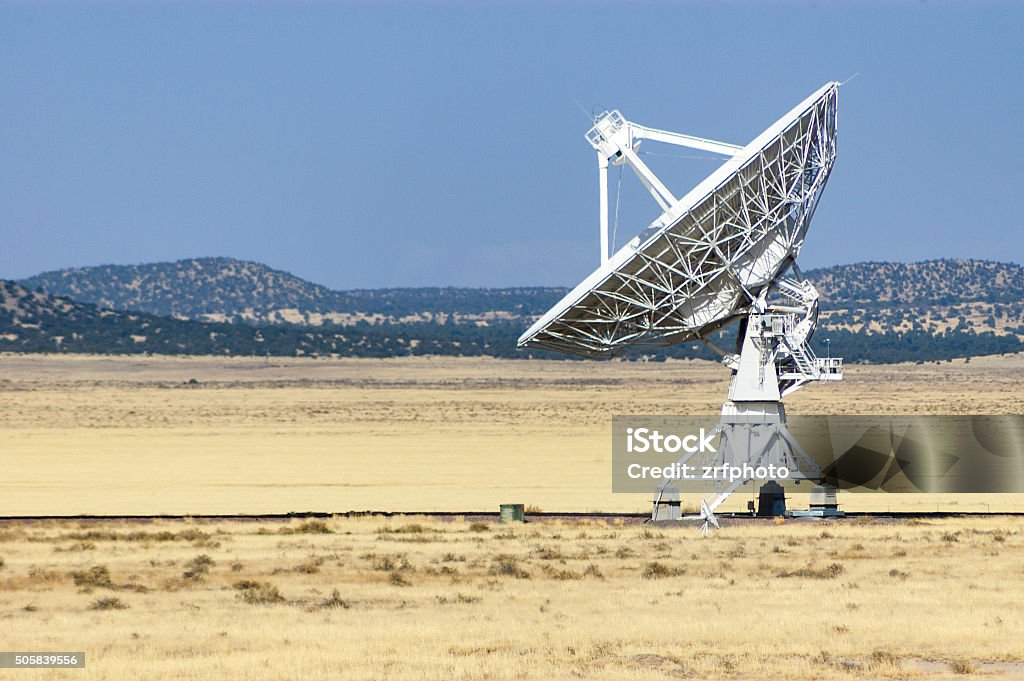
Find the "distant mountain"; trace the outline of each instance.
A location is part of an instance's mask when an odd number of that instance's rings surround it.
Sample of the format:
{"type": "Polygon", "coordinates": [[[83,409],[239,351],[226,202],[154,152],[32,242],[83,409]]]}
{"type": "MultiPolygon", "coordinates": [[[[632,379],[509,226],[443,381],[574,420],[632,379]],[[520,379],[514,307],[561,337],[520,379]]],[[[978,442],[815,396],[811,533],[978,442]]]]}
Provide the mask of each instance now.
{"type": "MultiPolygon", "coordinates": [[[[337,292],[260,264],[221,257],[146,265],[92,267],[48,273],[18,283],[2,282],[3,306],[0,310],[0,351],[149,352],[175,354],[390,356],[426,354],[514,357],[551,355],[516,351],[515,340],[532,318],[544,312],[567,291],[560,288],[469,289],[465,288],[390,289],[337,292]]],[[[822,351],[827,338],[831,351],[852,361],[930,361],[1024,350],[1024,270],[1020,265],[969,260],[937,260],[913,264],[863,263],[806,271],[824,296],[815,346],[822,351]]],[[[713,357],[700,344],[684,344],[654,353],[655,357],[713,357]]]]}
{"type": "MultiPolygon", "coordinates": [[[[27,288],[107,308],[206,321],[227,321],[252,323],[349,324],[359,321],[429,321],[455,314],[467,320],[494,318],[515,319],[540,315],[569,291],[561,287],[469,288],[405,288],[335,291],[262,264],[228,258],[198,258],[165,263],[96,266],[46,272],[18,282],[27,288]]],[[[868,262],[809,270],[805,273],[816,285],[823,296],[823,308],[959,305],[965,303],[1018,303],[1024,300],[1024,268],[1016,264],[974,260],[934,260],[915,263],[868,262]]]]}
{"type": "Polygon", "coordinates": [[[156,315],[198,319],[210,315],[254,318],[273,310],[297,308],[321,311],[331,308],[335,294],[326,288],[260,264],[225,258],[201,258],[174,262],[137,265],[108,265],[47,272],[19,282],[28,288],[112,309],[146,312],[156,315]]]}
{"type": "Polygon", "coordinates": [[[867,306],[906,305],[954,305],[970,302],[1003,303],[1018,303],[1024,300],[1024,268],[1016,264],[977,260],[942,259],[911,263],[868,262],[811,270],[804,273],[814,282],[826,303],[867,306]]]}
{"type": "Polygon", "coordinates": [[[806,276],[813,280],[822,296],[821,328],[828,330],[842,330],[869,333],[901,333],[919,331],[933,335],[954,330],[1024,337],[1024,268],[1017,264],[975,260],[944,259],[912,263],[860,263],[807,271],[806,276]]]}
{"type": "Polygon", "coordinates": [[[335,291],[258,263],[226,258],[199,258],[166,263],[86,267],[47,272],[18,282],[28,288],[107,308],[197,320],[253,323],[334,324],[345,325],[363,321],[417,322],[443,320],[453,313],[468,320],[509,319],[541,314],[564,294],[565,288],[508,288],[502,289],[424,288],[335,291]]]}
{"type": "Polygon", "coordinates": [[[353,328],[324,330],[288,325],[257,327],[244,324],[212,323],[162,317],[145,313],[114,311],[29,290],[15,282],[0,280],[0,352],[63,352],[109,354],[186,354],[191,355],[387,357],[418,354],[511,356],[516,350],[508,344],[509,328],[481,328],[474,325],[402,324],[370,325],[363,323],[353,328]]]}
{"type": "MultiPolygon", "coordinates": [[[[205,341],[216,340],[216,331],[200,323],[162,318],[146,314],[113,311],[29,290],[15,282],[0,280],[0,349],[8,351],[43,352],[61,351],[114,353],[146,351],[168,353],[181,352],[201,339],[205,341]]],[[[197,347],[209,352],[218,350],[217,344],[204,342],[197,347]]]]}

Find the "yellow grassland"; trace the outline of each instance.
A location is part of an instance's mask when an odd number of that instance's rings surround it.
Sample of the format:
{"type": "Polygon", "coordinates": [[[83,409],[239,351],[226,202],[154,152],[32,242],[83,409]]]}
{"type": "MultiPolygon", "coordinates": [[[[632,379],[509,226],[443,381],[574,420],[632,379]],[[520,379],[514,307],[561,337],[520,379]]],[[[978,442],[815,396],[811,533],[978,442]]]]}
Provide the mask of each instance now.
{"type": "MultiPolygon", "coordinates": [[[[705,540],[691,526],[669,527],[591,520],[499,525],[474,519],[370,516],[289,521],[0,521],[0,650],[87,651],[85,670],[0,670],[2,678],[101,680],[213,679],[280,680],[673,679],[1024,678],[1024,518],[1007,516],[902,520],[877,518],[734,522],[705,540]]],[[[507,361],[479,359],[321,360],[21,356],[0,356],[0,515],[271,513],[298,510],[494,510],[501,502],[521,502],[552,511],[647,511],[648,498],[610,493],[610,417],[615,414],[716,413],[725,392],[728,372],[709,362],[611,363],[507,361]]],[[[844,384],[809,387],[786,402],[789,413],[1023,413],[1024,358],[1014,356],[930,365],[849,366],[844,384]]],[[[846,495],[842,502],[850,510],[1024,510],[1020,496],[846,495]]]]}
{"type": "Polygon", "coordinates": [[[0,647],[7,650],[86,651],[84,671],[7,670],[4,678],[93,680],[152,679],[355,679],[746,679],[963,678],[963,673],[1003,679],[1024,677],[1023,521],[1019,518],[762,522],[731,526],[705,540],[690,527],[673,529],[587,520],[504,525],[411,518],[364,517],[292,522],[19,522],[0,525],[0,647]]]}
{"type": "MultiPolygon", "coordinates": [[[[610,492],[610,422],[614,414],[715,414],[726,392],[728,372],[716,363],[697,361],[655,363],[498,360],[474,358],[334,359],[164,358],[0,355],[0,515],[281,513],[291,511],[450,511],[495,510],[499,503],[523,503],[549,511],[648,511],[649,498],[610,492]]],[[[1024,357],[1017,355],[929,365],[848,366],[843,384],[812,385],[786,400],[789,414],[968,413],[1024,413],[1024,357]]],[[[847,510],[1024,510],[1024,501],[1017,496],[849,495],[842,500],[847,510]]],[[[736,496],[732,507],[741,508],[747,499],[736,496]]]]}

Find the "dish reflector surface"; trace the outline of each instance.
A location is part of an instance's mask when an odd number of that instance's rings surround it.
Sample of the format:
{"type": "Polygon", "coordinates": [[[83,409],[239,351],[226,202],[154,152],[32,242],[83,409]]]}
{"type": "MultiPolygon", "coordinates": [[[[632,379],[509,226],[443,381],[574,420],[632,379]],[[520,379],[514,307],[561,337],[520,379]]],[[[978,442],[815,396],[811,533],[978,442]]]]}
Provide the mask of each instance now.
{"type": "Polygon", "coordinates": [[[828,83],[772,125],[677,202],[652,225],[620,249],[527,330],[518,341],[519,347],[541,348],[588,357],[608,357],[634,345],[663,345],[700,339],[746,313],[748,304],[795,260],[835,160],[838,82],[828,83]]]}

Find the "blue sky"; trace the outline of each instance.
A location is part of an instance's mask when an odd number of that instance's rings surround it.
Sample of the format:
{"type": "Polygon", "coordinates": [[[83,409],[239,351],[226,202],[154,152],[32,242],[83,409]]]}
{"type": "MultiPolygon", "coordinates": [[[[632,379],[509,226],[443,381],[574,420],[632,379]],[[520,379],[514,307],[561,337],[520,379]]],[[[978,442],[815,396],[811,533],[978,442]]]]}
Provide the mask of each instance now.
{"type": "MultiPolygon", "coordinates": [[[[1024,4],[1007,2],[435,3],[55,3],[0,3],[0,233],[0,277],[16,278],[63,267],[224,255],[260,261],[332,287],[573,285],[597,266],[597,164],[582,135],[590,125],[583,109],[616,108],[643,124],[739,143],[749,140],[823,83],[859,75],[840,91],[839,157],[800,260],[804,268],[857,261],[971,257],[1022,262],[1024,250],[1018,193],[1024,182],[1024,4]]],[[[622,178],[619,244],[657,214],[653,204],[629,173],[622,178]]],[[[678,196],[715,167],[709,159],[649,158],[678,196]]]]}

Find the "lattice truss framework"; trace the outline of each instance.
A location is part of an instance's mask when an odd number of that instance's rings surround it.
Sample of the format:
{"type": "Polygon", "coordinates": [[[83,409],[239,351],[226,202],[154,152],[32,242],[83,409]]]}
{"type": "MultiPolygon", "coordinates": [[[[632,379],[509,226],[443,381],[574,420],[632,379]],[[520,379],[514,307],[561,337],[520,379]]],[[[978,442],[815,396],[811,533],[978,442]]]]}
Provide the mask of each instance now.
{"type": "Polygon", "coordinates": [[[837,87],[833,87],[728,177],[667,226],[625,248],[636,248],[630,257],[564,313],[520,339],[520,347],[538,347],[589,357],[612,356],[629,346],[656,346],[701,339],[745,314],[764,288],[796,258],[836,157],[837,87]]]}

